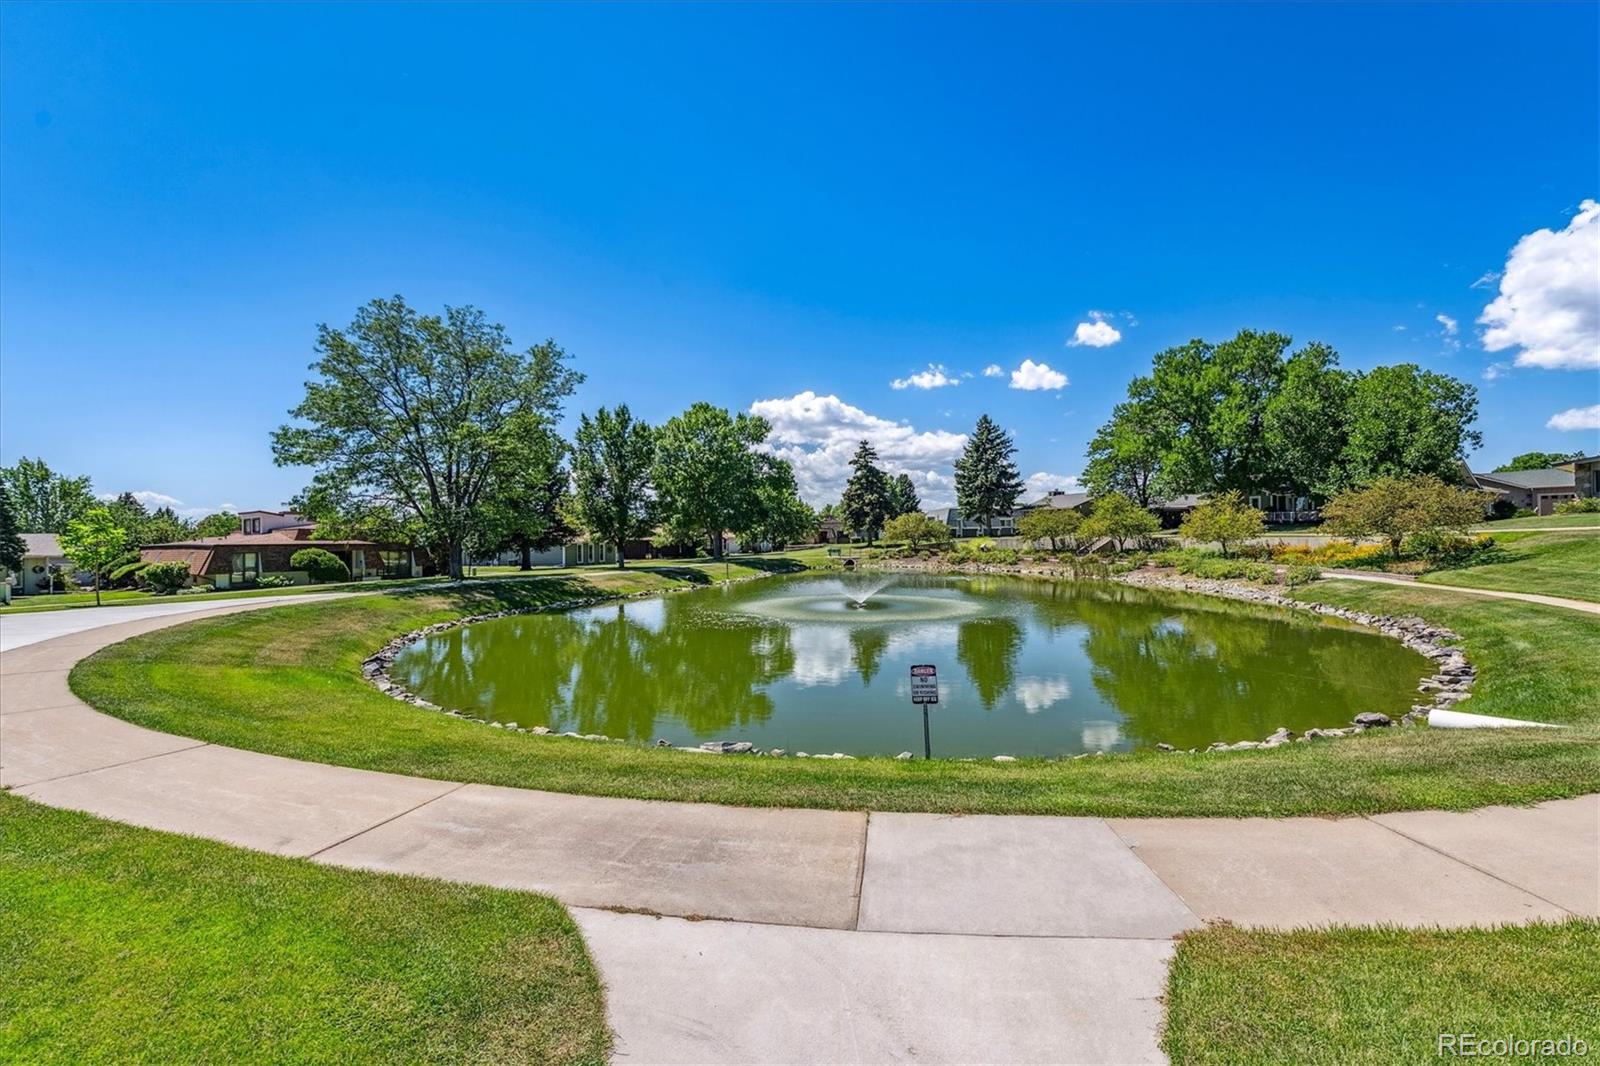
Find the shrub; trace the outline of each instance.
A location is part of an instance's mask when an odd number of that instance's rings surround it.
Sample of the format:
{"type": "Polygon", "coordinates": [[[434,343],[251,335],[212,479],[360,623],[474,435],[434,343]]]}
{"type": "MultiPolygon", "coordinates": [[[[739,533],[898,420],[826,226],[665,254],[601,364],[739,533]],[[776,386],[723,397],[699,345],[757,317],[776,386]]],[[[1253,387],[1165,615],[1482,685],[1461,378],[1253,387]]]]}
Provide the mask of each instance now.
{"type": "Polygon", "coordinates": [[[277,574],[263,574],[258,577],[255,583],[258,587],[273,588],[289,587],[294,584],[293,579],[285,575],[277,574]]]}
{"type": "Polygon", "coordinates": [[[147,568],[148,564],[141,560],[134,560],[114,567],[107,575],[108,583],[113,587],[128,587],[141,580],[142,572],[147,568]]]}
{"type": "Polygon", "coordinates": [[[1600,497],[1588,497],[1565,501],[1555,506],[1554,513],[1560,515],[1595,513],[1600,513],[1600,497]]]}
{"type": "Polygon", "coordinates": [[[1332,542],[1322,545],[1279,545],[1271,548],[1267,556],[1271,561],[1288,565],[1304,565],[1324,567],[1367,567],[1380,565],[1387,555],[1386,549],[1381,545],[1366,544],[1362,545],[1343,542],[1332,542]]]}
{"type": "Polygon", "coordinates": [[[914,550],[925,544],[941,544],[949,541],[950,534],[948,525],[922,513],[912,512],[891,519],[885,524],[882,534],[883,540],[904,543],[914,550]]]}
{"type": "Polygon", "coordinates": [[[1284,583],[1290,587],[1298,587],[1318,580],[1322,574],[1317,566],[1299,565],[1292,565],[1285,568],[1284,575],[1284,583]]]}
{"type": "Polygon", "coordinates": [[[1336,534],[1353,538],[1375,536],[1387,539],[1392,554],[1398,556],[1406,537],[1425,532],[1463,531],[1482,519],[1489,502],[1488,493],[1449,485],[1432,475],[1406,479],[1381,477],[1364,488],[1343,491],[1329,501],[1322,511],[1327,528],[1336,534]]]}
{"type": "Polygon", "coordinates": [[[1427,531],[1412,536],[1407,544],[1411,551],[1425,559],[1431,566],[1439,568],[1461,567],[1481,564],[1492,560],[1499,551],[1493,537],[1487,535],[1474,537],[1451,532],[1427,531]]]}
{"type": "Polygon", "coordinates": [[[145,567],[141,573],[142,580],[155,594],[162,595],[176,593],[188,583],[190,576],[188,564],[174,561],[152,563],[145,567]]]}
{"type": "Polygon", "coordinates": [[[346,564],[336,556],[322,548],[308,548],[295,552],[290,558],[290,569],[305,571],[314,583],[342,582],[350,580],[350,571],[346,564]]]}
{"type": "Polygon", "coordinates": [[[1508,499],[1500,498],[1495,500],[1489,505],[1487,515],[1490,520],[1502,520],[1514,517],[1519,508],[1508,499]]]}
{"type": "Polygon", "coordinates": [[[1185,539],[1203,543],[1214,542],[1219,543],[1224,556],[1230,555],[1230,546],[1265,533],[1265,513],[1249,506],[1240,492],[1235,490],[1210,497],[1183,517],[1179,532],[1185,539]]]}

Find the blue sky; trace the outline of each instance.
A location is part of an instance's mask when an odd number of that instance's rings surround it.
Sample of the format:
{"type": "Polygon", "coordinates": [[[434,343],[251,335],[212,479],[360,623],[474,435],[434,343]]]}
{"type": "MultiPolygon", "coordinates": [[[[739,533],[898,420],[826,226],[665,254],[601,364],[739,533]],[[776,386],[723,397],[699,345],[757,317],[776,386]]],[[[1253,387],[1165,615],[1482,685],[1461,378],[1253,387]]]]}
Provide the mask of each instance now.
{"type": "Polygon", "coordinates": [[[1596,5],[1266,6],[434,6],[6,4],[0,17],[0,460],[36,454],[109,490],[157,492],[191,508],[276,505],[303,484],[304,472],[273,467],[267,436],[298,398],[318,322],[344,324],[361,301],[399,292],[423,310],[474,302],[526,344],[554,335],[588,375],[575,408],[625,401],[656,421],[699,399],[771,413],[813,497],[833,491],[843,451],[863,430],[936,501],[948,498],[948,457],[982,411],[1014,431],[1023,468],[1040,488],[1080,472],[1086,441],[1154,351],[1195,336],[1219,339],[1246,325],[1333,343],[1351,368],[1409,359],[1479,385],[1486,466],[1529,448],[1600,450],[1600,292],[1600,214],[1581,207],[1600,192],[1596,5]],[[1069,379],[1064,388],[1011,388],[1024,359],[1069,379]],[[933,364],[960,385],[892,387],[933,364]],[[1116,343],[1067,346],[1081,324],[1116,343]],[[1490,336],[1477,320],[1509,283],[1490,336]]]}

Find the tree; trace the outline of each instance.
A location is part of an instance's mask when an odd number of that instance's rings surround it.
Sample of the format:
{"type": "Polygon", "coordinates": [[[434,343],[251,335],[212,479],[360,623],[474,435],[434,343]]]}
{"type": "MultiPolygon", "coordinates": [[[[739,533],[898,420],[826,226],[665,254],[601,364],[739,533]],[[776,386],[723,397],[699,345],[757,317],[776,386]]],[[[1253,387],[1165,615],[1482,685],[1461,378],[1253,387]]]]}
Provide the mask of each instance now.
{"type": "Polygon", "coordinates": [[[77,566],[92,573],[97,607],[101,602],[101,575],[126,552],[128,531],[117,523],[109,509],[103,506],[95,506],[84,512],[82,516],[70,522],[58,536],[63,554],[77,566]]]}
{"type": "Polygon", "coordinates": [[[1511,472],[1546,469],[1556,467],[1579,456],[1583,453],[1564,453],[1533,451],[1516,455],[1507,463],[1494,468],[1494,472],[1511,472]]]}
{"type": "Polygon", "coordinates": [[[351,576],[349,567],[337,556],[323,548],[311,547],[294,552],[289,559],[291,569],[306,572],[313,583],[324,583],[347,582],[351,576]]]}
{"type": "Polygon", "coordinates": [[[850,462],[852,472],[845,487],[840,506],[845,524],[870,545],[874,540],[890,515],[889,482],[885,474],[877,465],[878,455],[870,443],[863,438],[850,462]]]}
{"type": "Polygon", "coordinates": [[[154,543],[155,541],[146,537],[145,532],[150,520],[150,513],[143,503],[130,492],[123,492],[105,505],[116,524],[127,532],[127,542],[124,546],[125,550],[136,548],[142,543],[154,543]]]}
{"type": "Polygon", "coordinates": [[[1354,539],[1375,536],[1385,539],[1392,555],[1399,556],[1406,536],[1444,531],[1464,532],[1483,518],[1487,502],[1494,498],[1492,493],[1460,488],[1428,475],[1409,478],[1379,477],[1364,488],[1347,490],[1335,496],[1323,509],[1325,527],[1336,534],[1354,539]]]}
{"type": "Polygon", "coordinates": [[[722,558],[724,533],[742,527],[755,503],[754,490],[760,469],[755,448],[765,441],[771,427],[764,418],[743,413],[736,414],[700,401],[662,426],[657,434],[655,462],[652,473],[669,539],[692,537],[708,544],[713,558],[722,558]]]}
{"type": "Polygon", "coordinates": [[[1218,542],[1224,556],[1231,555],[1230,546],[1262,535],[1265,531],[1265,516],[1263,512],[1248,505],[1242,493],[1234,489],[1209,498],[1184,516],[1179,532],[1184,538],[1203,543],[1218,542]]]}
{"type": "Polygon", "coordinates": [[[809,538],[817,527],[817,517],[810,507],[799,498],[797,484],[791,465],[786,461],[767,455],[758,455],[761,470],[755,484],[754,501],[744,523],[736,531],[745,550],[765,542],[775,548],[780,548],[791,542],[809,538]]]}
{"type": "Polygon", "coordinates": [[[1084,478],[1091,492],[1098,496],[1116,492],[1129,496],[1142,507],[1148,507],[1163,497],[1164,457],[1173,444],[1173,428],[1170,421],[1148,396],[1150,379],[1142,377],[1129,386],[1130,400],[1115,406],[1111,419],[1097,431],[1089,446],[1084,478]]]}
{"type": "Polygon", "coordinates": [[[1085,517],[1074,509],[1043,506],[1027,511],[1019,520],[1017,526],[1019,536],[1031,543],[1048,540],[1052,551],[1058,551],[1063,545],[1072,546],[1085,517]]]}
{"type": "Polygon", "coordinates": [[[563,464],[568,447],[542,416],[524,413],[508,425],[506,454],[498,465],[490,489],[486,492],[476,538],[488,552],[512,546],[518,550],[520,570],[532,570],[532,552],[545,550],[572,537],[565,516],[570,495],[570,478],[563,464]]]}
{"type": "Polygon", "coordinates": [[[1010,437],[985,414],[981,416],[961,455],[954,466],[958,509],[963,517],[981,521],[986,531],[992,533],[993,517],[1011,513],[1022,490],[1022,481],[1013,459],[1016,449],[1010,437]]]}
{"type": "Polygon", "coordinates": [[[1092,542],[1103,537],[1111,539],[1117,552],[1121,552],[1127,540],[1152,535],[1160,528],[1160,520],[1125,496],[1113,493],[1096,499],[1090,514],[1077,529],[1080,539],[1092,542]]]}
{"type": "Polygon", "coordinates": [[[193,525],[182,518],[169,506],[162,506],[150,515],[139,540],[138,544],[168,543],[182,540],[192,535],[193,525]]]}
{"type": "Polygon", "coordinates": [[[553,423],[582,376],[567,366],[568,356],[552,339],[517,353],[504,329],[470,306],[446,309],[444,316],[420,316],[398,296],[361,307],[347,330],[319,326],[315,380],[306,383],[304,400],[290,413],[299,423],[280,427],[273,435],[274,458],[281,465],[310,466],[315,472],[309,493],[340,505],[406,513],[414,517],[426,542],[443,558],[451,577],[461,577],[463,543],[483,525],[482,506],[502,476],[526,461],[518,449],[529,422],[553,423]]]}
{"type": "Polygon", "coordinates": [[[652,467],[655,461],[656,435],[650,425],[634,418],[626,404],[619,404],[614,411],[601,406],[592,417],[582,414],[574,439],[573,469],[575,482],[572,510],[575,521],[593,539],[615,545],[618,569],[625,568],[624,547],[627,540],[648,536],[652,529],[655,507],[652,467]]]}
{"type": "Polygon", "coordinates": [[[9,489],[0,482],[0,569],[16,573],[22,570],[22,561],[26,551],[26,546],[20,535],[19,525],[9,489]]]}
{"type": "Polygon", "coordinates": [[[199,538],[224,537],[241,529],[238,514],[225,510],[204,517],[195,524],[193,535],[199,538]]]}
{"type": "Polygon", "coordinates": [[[883,539],[887,542],[903,542],[915,551],[925,544],[942,544],[950,541],[950,531],[947,524],[922,513],[914,511],[893,517],[885,525],[882,532],[883,539]]]}
{"type": "Polygon", "coordinates": [[[887,485],[888,501],[887,517],[892,518],[921,510],[921,503],[913,482],[909,474],[899,473],[889,480],[887,485]]]}
{"type": "Polygon", "coordinates": [[[1348,440],[1343,459],[1346,484],[1363,485],[1379,478],[1409,478],[1428,475],[1443,481],[1458,480],[1460,466],[1469,451],[1482,445],[1482,434],[1471,428],[1477,416],[1477,389],[1447,375],[1421,369],[1413,363],[1376,368],[1357,379],[1351,391],[1348,440]]]}
{"type": "Polygon", "coordinates": [[[1329,346],[1315,341],[1288,357],[1277,392],[1267,401],[1263,427],[1272,462],[1271,481],[1243,488],[1274,488],[1285,485],[1308,497],[1324,499],[1345,486],[1346,475],[1342,460],[1348,444],[1349,400],[1358,376],[1339,369],[1337,353],[1329,346]]]}
{"type": "Polygon", "coordinates": [[[72,521],[82,516],[97,505],[88,476],[70,477],[54,473],[42,459],[31,459],[24,457],[11,467],[0,468],[0,484],[10,491],[20,533],[59,533],[72,521]]]}

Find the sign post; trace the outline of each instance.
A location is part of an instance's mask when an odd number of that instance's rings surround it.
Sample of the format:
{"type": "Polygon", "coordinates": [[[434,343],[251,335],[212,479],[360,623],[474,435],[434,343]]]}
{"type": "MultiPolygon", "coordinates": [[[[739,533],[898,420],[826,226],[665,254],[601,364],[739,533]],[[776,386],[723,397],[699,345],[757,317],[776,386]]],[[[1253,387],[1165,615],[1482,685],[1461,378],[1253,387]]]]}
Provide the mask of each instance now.
{"type": "Polygon", "coordinates": [[[938,688],[936,667],[930,663],[910,666],[910,680],[912,701],[914,705],[921,705],[923,718],[925,759],[931,759],[931,745],[928,706],[938,703],[938,688]]]}

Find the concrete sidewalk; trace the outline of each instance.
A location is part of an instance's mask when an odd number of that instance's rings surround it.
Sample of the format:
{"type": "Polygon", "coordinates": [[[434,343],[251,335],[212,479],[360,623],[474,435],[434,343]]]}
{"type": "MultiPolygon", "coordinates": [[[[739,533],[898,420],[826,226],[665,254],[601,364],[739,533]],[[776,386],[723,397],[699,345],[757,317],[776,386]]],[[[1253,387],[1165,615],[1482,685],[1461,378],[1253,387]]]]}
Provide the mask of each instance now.
{"type": "Polygon", "coordinates": [[[1511,600],[1563,608],[1591,614],[1600,614],[1600,603],[1539,594],[1475,588],[1436,582],[1421,582],[1414,578],[1333,569],[1321,571],[1322,578],[1328,580],[1346,580],[1452,592],[1494,599],[1511,600]]]}
{"type": "Polygon", "coordinates": [[[74,698],[65,680],[72,664],[103,645],[193,618],[265,608],[282,601],[252,600],[130,620],[124,616],[0,653],[0,783],[40,802],[320,862],[548,892],[574,907],[605,978],[621,1061],[1157,1061],[1160,1003],[1172,937],[1211,918],[1274,928],[1313,924],[1490,925],[1600,913],[1600,796],[1461,814],[1426,812],[1343,819],[1119,819],[933,815],[758,809],[575,796],[399,776],[291,760],[158,733],[101,715],[74,698]]]}

